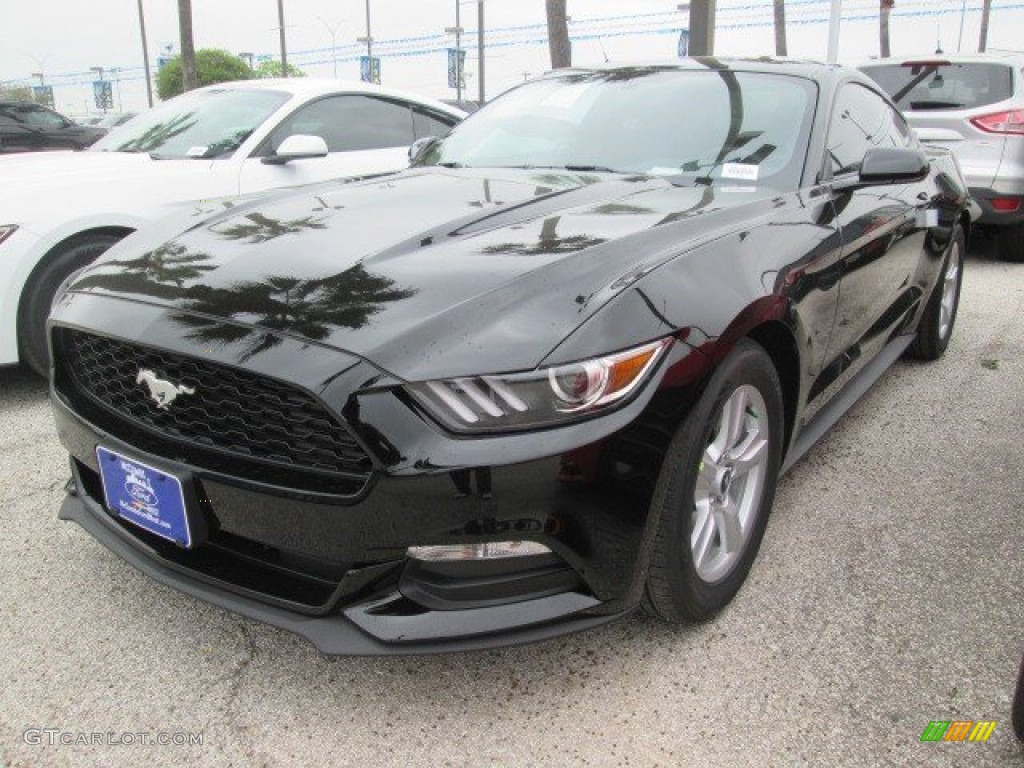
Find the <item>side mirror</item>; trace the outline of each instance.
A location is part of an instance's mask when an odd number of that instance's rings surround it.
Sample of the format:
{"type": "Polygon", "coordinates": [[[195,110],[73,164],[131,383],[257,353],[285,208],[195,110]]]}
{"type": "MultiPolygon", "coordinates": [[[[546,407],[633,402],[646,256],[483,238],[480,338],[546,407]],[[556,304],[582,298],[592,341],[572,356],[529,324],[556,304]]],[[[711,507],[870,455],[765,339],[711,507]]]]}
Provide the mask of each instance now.
{"type": "Polygon", "coordinates": [[[836,180],[833,185],[834,189],[839,190],[881,185],[908,183],[921,180],[927,177],[930,169],[928,158],[920,150],[905,148],[873,148],[866,152],[858,174],[836,180]]]}
{"type": "Polygon", "coordinates": [[[416,140],[409,148],[408,155],[411,164],[418,159],[431,147],[438,142],[437,137],[424,137],[416,140]]]}
{"type": "Polygon", "coordinates": [[[263,164],[280,165],[293,160],[327,157],[329,151],[325,140],[320,136],[296,134],[289,136],[282,141],[275,154],[262,158],[263,164]]]}

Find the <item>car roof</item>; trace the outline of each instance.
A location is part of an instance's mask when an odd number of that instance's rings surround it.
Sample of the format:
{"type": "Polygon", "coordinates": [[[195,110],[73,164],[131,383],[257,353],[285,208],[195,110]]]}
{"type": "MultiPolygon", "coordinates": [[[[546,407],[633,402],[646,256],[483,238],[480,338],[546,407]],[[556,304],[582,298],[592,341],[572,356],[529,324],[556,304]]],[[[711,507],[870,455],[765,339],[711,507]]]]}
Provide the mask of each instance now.
{"type": "Polygon", "coordinates": [[[893,57],[884,59],[872,59],[857,66],[862,69],[871,67],[900,65],[919,62],[923,63],[942,62],[947,62],[955,64],[970,63],[995,63],[1011,65],[1024,66],[1024,53],[1009,51],[990,51],[983,53],[956,54],[936,53],[921,54],[914,56],[893,57]]]}
{"type": "Polygon", "coordinates": [[[370,94],[416,102],[454,116],[465,116],[463,111],[437,100],[424,97],[410,92],[355,80],[307,77],[275,78],[229,81],[206,86],[198,90],[264,90],[285,91],[304,98],[340,93],[370,94]]]}
{"type": "MultiPolygon", "coordinates": [[[[574,67],[569,71],[606,71],[648,69],[672,69],[696,71],[706,70],[773,73],[795,76],[816,80],[830,80],[842,74],[849,74],[852,70],[840,65],[827,64],[819,61],[767,56],[754,58],[726,58],[706,56],[675,59],[647,61],[627,64],[616,62],[611,62],[583,67],[574,67]]],[[[549,76],[565,70],[553,70],[549,76]]]]}

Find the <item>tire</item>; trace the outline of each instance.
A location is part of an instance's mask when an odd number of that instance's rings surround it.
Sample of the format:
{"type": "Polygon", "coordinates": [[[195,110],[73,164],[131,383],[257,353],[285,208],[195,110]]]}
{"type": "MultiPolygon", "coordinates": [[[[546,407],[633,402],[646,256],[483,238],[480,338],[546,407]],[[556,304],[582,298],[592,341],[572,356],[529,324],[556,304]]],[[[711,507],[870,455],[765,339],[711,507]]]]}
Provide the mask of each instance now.
{"type": "Polygon", "coordinates": [[[653,543],[644,599],[647,611],[667,621],[678,623],[708,619],[730,602],[743,584],[760,547],[776,488],[784,436],[782,392],[775,366],[763,348],[751,340],[741,340],[714,372],[708,384],[674,436],[665,457],[653,497],[651,512],[658,527],[653,543]],[[743,471],[737,458],[757,459],[743,471]]]}
{"type": "Polygon", "coordinates": [[[1024,262],[1024,222],[1002,227],[997,230],[997,244],[1000,258],[1005,261],[1019,263],[1024,262]]]}
{"type": "Polygon", "coordinates": [[[957,313],[962,284],[965,244],[965,238],[962,230],[958,225],[954,231],[940,275],[920,320],[915,339],[907,351],[907,356],[914,359],[933,361],[943,356],[951,339],[957,313]]]}
{"type": "Polygon", "coordinates": [[[109,234],[96,234],[76,237],[64,243],[46,257],[31,274],[23,290],[18,312],[18,341],[20,359],[45,379],[49,373],[49,357],[45,325],[56,293],[62,284],[73,272],[86,266],[121,239],[121,236],[109,234]]]}

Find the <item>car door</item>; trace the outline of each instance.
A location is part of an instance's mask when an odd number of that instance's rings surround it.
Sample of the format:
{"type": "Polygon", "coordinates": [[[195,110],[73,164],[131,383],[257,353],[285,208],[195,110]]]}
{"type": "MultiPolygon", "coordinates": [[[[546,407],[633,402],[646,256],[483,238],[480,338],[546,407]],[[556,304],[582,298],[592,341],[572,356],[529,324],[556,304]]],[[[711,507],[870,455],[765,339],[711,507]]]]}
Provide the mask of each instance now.
{"type": "Polygon", "coordinates": [[[30,113],[35,105],[25,102],[7,103],[3,108],[4,136],[4,152],[21,152],[38,150],[43,148],[43,136],[40,127],[30,122],[30,113]]]}
{"type": "Polygon", "coordinates": [[[83,133],[79,128],[57,113],[39,105],[31,104],[25,104],[22,112],[22,116],[26,125],[36,138],[36,149],[73,149],[81,147],[83,133]]]}
{"type": "MultiPolygon", "coordinates": [[[[416,126],[412,105],[402,101],[361,94],[342,94],[324,97],[302,106],[283,121],[243,164],[240,181],[240,192],[245,193],[270,188],[311,183],[335,178],[368,175],[399,170],[408,166],[408,149],[416,137],[416,126]],[[283,164],[264,164],[263,159],[274,154],[283,140],[292,135],[312,135],[322,137],[328,146],[327,157],[293,160],[283,164]]],[[[430,115],[436,122],[442,122],[446,115],[430,115]]],[[[424,123],[422,114],[418,123],[424,123]]]]}
{"type": "MultiPolygon", "coordinates": [[[[851,375],[883,349],[895,330],[909,318],[920,296],[913,278],[923,253],[930,188],[927,181],[871,186],[831,192],[842,241],[839,301],[829,354],[834,365],[851,375]]],[[[841,86],[833,106],[827,141],[825,175],[835,179],[858,173],[866,150],[877,147],[909,147],[917,144],[899,113],[879,94],[860,83],[849,82],[841,86]]]]}

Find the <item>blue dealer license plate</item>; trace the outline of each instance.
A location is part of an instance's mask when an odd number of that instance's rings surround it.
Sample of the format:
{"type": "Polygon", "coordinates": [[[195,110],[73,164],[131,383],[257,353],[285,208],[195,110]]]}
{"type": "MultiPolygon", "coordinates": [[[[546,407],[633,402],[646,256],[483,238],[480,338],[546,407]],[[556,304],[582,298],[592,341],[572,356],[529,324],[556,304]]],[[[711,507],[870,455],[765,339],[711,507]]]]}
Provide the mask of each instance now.
{"type": "Polygon", "coordinates": [[[174,476],[147,465],[120,455],[102,447],[96,448],[107,508],[116,515],[137,526],[186,548],[191,547],[192,539],[181,480],[174,476]]]}

